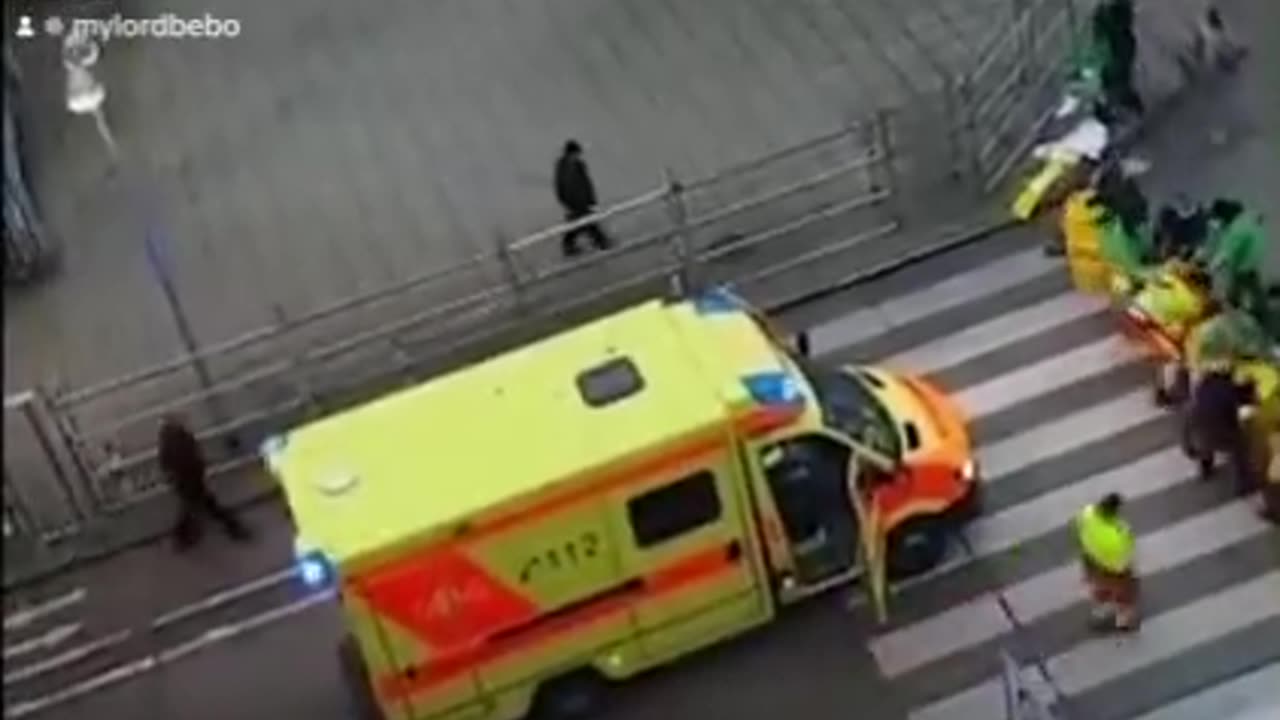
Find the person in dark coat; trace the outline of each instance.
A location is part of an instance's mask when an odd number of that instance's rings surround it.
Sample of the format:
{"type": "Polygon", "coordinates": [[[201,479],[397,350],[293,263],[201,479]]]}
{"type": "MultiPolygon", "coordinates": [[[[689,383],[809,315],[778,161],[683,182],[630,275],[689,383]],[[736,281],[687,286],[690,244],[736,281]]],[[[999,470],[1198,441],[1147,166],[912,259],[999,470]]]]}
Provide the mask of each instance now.
{"type": "Polygon", "coordinates": [[[1149,202],[1136,178],[1121,167],[1121,163],[1113,162],[1105,165],[1095,183],[1097,200],[1107,209],[1116,215],[1127,231],[1134,236],[1142,233],[1148,222],[1150,209],[1149,202]]]}
{"type": "MultiPolygon", "coordinates": [[[[566,222],[574,222],[593,214],[597,204],[597,197],[587,164],[583,158],[583,149],[576,140],[568,140],[555,164],[554,179],[556,197],[563,210],[566,222]]],[[[599,250],[610,247],[611,241],[598,223],[591,222],[565,232],[562,239],[562,250],[567,257],[577,255],[580,251],[577,241],[578,236],[585,233],[599,250]]]]}
{"type": "Polygon", "coordinates": [[[179,549],[189,548],[200,540],[203,530],[203,521],[206,516],[217,522],[231,539],[242,541],[249,539],[249,531],[230,509],[221,504],[208,488],[206,480],[207,465],[198,440],[190,430],[177,417],[167,417],[161,424],[158,440],[159,464],[179,503],[178,519],[173,530],[173,538],[179,549]]]}
{"type": "Polygon", "coordinates": [[[1135,71],[1137,52],[1137,41],[1134,29],[1135,13],[1131,0],[1107,0],[1096,7],[1093,22],[1094,32],[1105,46],[1107,61],[1103,64],[1101,76],[1103,90],[1111,109],[1124,108],[1136,114],[1143,114],[1145,107],[1136,89],[1135,80],[1135,71]]]}
{"type": "Polygon", "coordinates": [[[1215,456],[1219,453],[1226,454],[1233,471],[1237,492],[1242,495],[1250,494],[1257,486],[1253,457],[1240,410],[1255,403],[1255,391],[1251,385],[1238,383],[1227,366],[1207,371],[1194,389],[1188,418],[1188,448],[1198,462],[1202,479],[1209,479],[1213,476],[1215,456]]]}

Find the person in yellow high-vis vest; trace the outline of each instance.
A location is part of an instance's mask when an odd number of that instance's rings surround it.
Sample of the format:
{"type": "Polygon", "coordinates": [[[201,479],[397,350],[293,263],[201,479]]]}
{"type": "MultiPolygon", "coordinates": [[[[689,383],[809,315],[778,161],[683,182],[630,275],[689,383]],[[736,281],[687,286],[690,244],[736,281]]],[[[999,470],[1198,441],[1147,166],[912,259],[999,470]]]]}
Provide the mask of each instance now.
{"type": "Polygon", "coordinates": [[[1135,557],[1135,540],[1130,526],[1122,516],[1123,499],[1119,494],[1110,493],[1096,503],[1086,506],[1076,517],[1075,528],[1091,603],[1091,623],[1098,630],[1136,631],[1139,625],[1138,606],[1138,583],[1134,563],[1135,557]]]}

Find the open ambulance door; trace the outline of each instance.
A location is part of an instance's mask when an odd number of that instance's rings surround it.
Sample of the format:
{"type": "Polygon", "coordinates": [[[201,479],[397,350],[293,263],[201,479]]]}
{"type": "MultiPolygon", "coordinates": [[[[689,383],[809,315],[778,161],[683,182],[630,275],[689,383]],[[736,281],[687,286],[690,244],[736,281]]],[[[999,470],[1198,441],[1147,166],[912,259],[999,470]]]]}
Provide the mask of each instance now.
{"type": "Polygon", "coordinates": [[[863,586],[877,621],[882,624],[888,621],[887,531],[875,494],[876,484],[871,478],[877,473],[892,474],[896,469],[892,460],[870,448],[859,443],[854,443],[854,451],[850,456],[848,472],[850,487],[849,495],[853,503],[859,529],[858,537],[863,569],[863,586]]]}
{"type": "Polygon", "coordinates": [[[876,475],[893,476],[894,463],[874,451],[817,431],[783,439],[757,448],[769,493],[779,517],[791,555],[790,569],[783,575],[779,595],[784,604],[793,603],[863,577],[878,618],[886,617],[887,575],[883,525],[873,499],[876,475]]]}

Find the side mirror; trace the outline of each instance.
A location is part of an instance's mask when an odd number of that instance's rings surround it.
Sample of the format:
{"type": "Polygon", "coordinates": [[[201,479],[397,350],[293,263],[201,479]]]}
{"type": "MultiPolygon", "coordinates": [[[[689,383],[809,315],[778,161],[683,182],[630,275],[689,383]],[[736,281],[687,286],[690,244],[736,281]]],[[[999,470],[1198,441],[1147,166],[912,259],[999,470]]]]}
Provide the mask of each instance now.
{"type": "Polygon", "coordinates": [[[811,355],[809,337],[806,331],[801,331],[795,335],[793,342],[795,350],[800,357],[808,359],[811,355]]]}

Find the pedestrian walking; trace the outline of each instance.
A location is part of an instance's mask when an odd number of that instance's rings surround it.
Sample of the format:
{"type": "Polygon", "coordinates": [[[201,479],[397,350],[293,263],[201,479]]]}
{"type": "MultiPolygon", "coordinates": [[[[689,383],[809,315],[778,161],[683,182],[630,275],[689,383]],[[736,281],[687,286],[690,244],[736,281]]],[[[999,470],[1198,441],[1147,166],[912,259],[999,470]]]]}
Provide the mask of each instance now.
{"type": "Polygon", "coordinates": [[[176,416],[163,419],[159,432],[158,445],[159,464],[178,501],[178,516],[173,531],[173,540],[180,550],[187,549],[199,542],[203,533],[203,521],[207,517],[218,523],[231,539],[242,542],[251,538],[248,529],[231,510],[223,505],[208,488],[206,478],[207,464],[197,438],[176,416]]]}
{"type": "Polygon", "coordinates": [[[1228,27],[1218,8],[1212,4],[1206,10],[1197,24],[1194,54],[1199,67],[1213,71],[1234,72],[1248,53],[1248,48],[1237,40],[1228,27]]]}
{"type": "Polygon", "coordinates": [[[1244,423],[1249,409],[1255,404],[1253,385],[1236,382],[1229,362],[1215,360],[1206,364],[1203,374],[1193,389],[1187,420],[1186,444],[1190,455],[1198,462],[1201,479],[1208,480],[1214,476],[1216,458],[1220,454],[1225,454],[1232,469],[1236,491],[1242,496],[1251,493],[1257,486],[1253,455],[1244,423]]]}
{"type": "MultiPolygon", "coordinates": [[[[573,223],[590,216],[597,206],[597,196],[589,169],[583,157],[583,148],[579,142],[571,139],[566,141],[555,165],[554,182],[556,197],[563,210],[566,222],[573,223]]],[[[607,249],[611,244],[611,240],[598,223],[593,221],[567,230],[562,237],[562,250],[566,257],[577,256],[581,250],[577,242],[579,235],[586,234],[598,249],[607,249]]]]}
{"type": "Polygon", "coordinates": [[[1139,586],[1135,571],[1135,542],[1131,528],[1122,515],[1124,500],[1118,493],[1110,493],[1096,503],[1087,506],[1076,516],[1075,527],[1081,557],[1084,576],[1091,603],[1091,626],[1098,630],[1131,632],[1137,630],[1140,624],[1138,608],[1139,586]]]}

